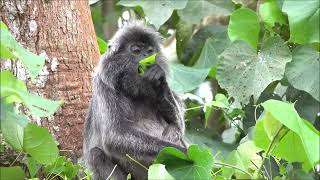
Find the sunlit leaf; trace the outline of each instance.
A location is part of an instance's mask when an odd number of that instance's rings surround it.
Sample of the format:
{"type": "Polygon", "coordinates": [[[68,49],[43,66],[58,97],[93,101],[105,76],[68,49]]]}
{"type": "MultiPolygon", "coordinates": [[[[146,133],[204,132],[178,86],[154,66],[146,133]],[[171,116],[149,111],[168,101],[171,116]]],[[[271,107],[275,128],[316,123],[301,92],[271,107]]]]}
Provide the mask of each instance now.
{"type": "Polygon", "coordinates": [[[13,167],[0,167],[0,179],[3,180],[25,180],[25,176],[24,172],[21,167],[15,166],[13,167]]]}
{"type": "Polygon", "coordinates": [[[30,122],[24,130],[23,149],[23,150],[29,154],[38,162],[44,164],[50,164],[54,162],[58,156],[58,150],[57,145],[54,140],[52,136],[48,131],[48,129],[40,127],[34,124],[31,123],[30,122]]]}
{"type": "Polygon", "coordinates": [[[48,100],[32,94],[28,93],[25,85],[23,81],[19,80],[16,79],[11,72],[7,71],[1,71],[1,83],[0,81],[1,89],[1,97],[5,97],[6,99],[10,98],[10,102],[16,102],[18,103],[23,102],[24,105],[30,110],[33,115],[40,117],[46,117],[53,114],[60,106],[62,103],[62,101],[54,101],[48,100]]]}
{"type": "Polygon", "coordinates": [[[282,8],[283,12],[287,13],[289,21],[290,29],[290,41],[293,42],[301,44],[311,43],[320,41],[319,38],[319,17],[320,11],[319,7],[320,3],[319,0],[308,0],[304,1],[296,0],[285,0],[282,8]]]}
{"type": "Polygon", "coordinates": [[[165,165],[161,164],[155,164],[151,165],[148,169],[148,179],[161,179],[170,180],[174,180],[175,178],[170,175],[165,168],[165,165]]]}
{"type": "Polygon", "coordinates": [[[228,28],[228,34],[231,41],[242,40],[246,41],[248,43],[255,49],[257,48],[259,34],[260,28],[259,20],[257,15],[253,10],[245,8],[241,8],[233,12],[230,18],[230,20],[228,28]]]}
{"type": "Polygon", "coordinates": [[[288,129],[286,133],[281,132],[278,136],[278,141],[276,141],[271,154],[279,158],[282,158],[290,162],[302,162],[304,170],[308,170],[314,166],[320,159],[319,146],[318,146],[320,135],[319,131],[314,128],[309,122],[300,118],[298,114],[295,110],[293,104],[279,101],[275,100],[269,100],[261,104],[265,110],[264,114],[257,123],[255,128],[254,139],[255,144],[262,149],[267,150],[274,137],[267,134],[274,133],[279,130],[279,126],[265,126],[265,121],[277,121],[282,124],[288,129]]]}
{"type": "Polygon", "coordinates": [[[107,53],[108,47],[107,41],[106,43],[102,38],[98,37],[97,36],[97,41],[99,49],[100,54],[104,54],[106,51],[107,53]]]}
{"type": "Polygon", "coordinates": [[[4,57],[0,57],[1,58],[13,58],[14,60],[13,56],[19,59],[24,65],[30,74],[31,78],[33,78],[33,79],[38,75],[42,68],[45,62],[45,61],[44,57],[37,56],[36,54],[32,53],[21,46],[15,39],[11,33],[7,29],[5,24],[1,21],[0,31],[1,43],[0,49],[1,55],[4,53],[4,57]]]}
{"type": "Polygon", "coordinates": [[[270,26],[271,27],[275,25],[275,23],[284,24],[286,23],[286,18],[282,12],[278,5],[277,0],[266,0],[261,4],[260,5],[259,12],[264,22],[270,26]]]}

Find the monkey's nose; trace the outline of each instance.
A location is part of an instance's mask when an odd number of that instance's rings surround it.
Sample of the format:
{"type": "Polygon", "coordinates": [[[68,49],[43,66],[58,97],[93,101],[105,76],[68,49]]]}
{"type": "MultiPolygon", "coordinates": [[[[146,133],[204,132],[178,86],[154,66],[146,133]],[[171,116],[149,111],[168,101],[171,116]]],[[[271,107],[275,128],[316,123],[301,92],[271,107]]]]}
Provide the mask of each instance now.
{"type": "Polygon", "coordinates": [[[143,53],[142,55],[144,58],[149,56],[149,54],[147,53],[143,53]]]}

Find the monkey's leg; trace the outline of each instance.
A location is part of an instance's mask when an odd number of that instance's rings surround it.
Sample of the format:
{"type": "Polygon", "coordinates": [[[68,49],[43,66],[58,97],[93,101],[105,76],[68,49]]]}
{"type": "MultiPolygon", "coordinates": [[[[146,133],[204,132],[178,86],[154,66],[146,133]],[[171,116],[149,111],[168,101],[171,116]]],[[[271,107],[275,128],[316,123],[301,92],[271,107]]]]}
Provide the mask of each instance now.
{"type": "Polygon", "coordinates": [[[112,162],[112,160],[108,157],[106,155],[100,148],[96,147],[90,150],[90,158],[89,162],[93,175],[93,179],[96,180],[106,180],[109,176],[113,178],[115,180],[125,180],[127,176],[125,172],[121,169],[121,167],[116,164],[112,162]]]}

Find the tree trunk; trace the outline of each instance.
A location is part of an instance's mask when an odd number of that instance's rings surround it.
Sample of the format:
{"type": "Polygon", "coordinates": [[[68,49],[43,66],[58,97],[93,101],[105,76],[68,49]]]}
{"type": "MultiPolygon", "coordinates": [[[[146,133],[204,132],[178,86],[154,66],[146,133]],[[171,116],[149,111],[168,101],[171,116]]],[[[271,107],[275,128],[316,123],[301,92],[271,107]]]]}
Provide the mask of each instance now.
{"type": "Polygon", "coordinates": [[[93,68],[96,64],[99,58],[99,54],[88,1],[82,0],[1,0],[1,19],[8,27],[22,45],[29,50],[46,58],[46,63],[43,70],[40,74],[35,83],[31,83],[24,70],[19,63],[13,62],[12,66],[13,70],[17,73],[17,77],[26,81],[29,88],[34,92],[44,97],[51,99],[62,99],[65,103],[60,110],[52,117],[45,119],[34,118],[38,124],[48,127],[58,141],[62,151],[72,152],[68,155],[76,155],[79,157],[82,147],[82,131],[86,112],[91,94],[91,77],[93,72],[93,68]]]}

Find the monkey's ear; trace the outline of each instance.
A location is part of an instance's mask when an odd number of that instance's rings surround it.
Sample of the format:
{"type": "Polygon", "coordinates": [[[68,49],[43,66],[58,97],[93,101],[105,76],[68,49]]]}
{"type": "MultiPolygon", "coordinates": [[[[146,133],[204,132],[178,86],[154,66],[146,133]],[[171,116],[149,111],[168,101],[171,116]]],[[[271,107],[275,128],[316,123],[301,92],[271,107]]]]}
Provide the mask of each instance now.
{"type": "Polygon", "coordinates": [[[114,44],[109,44],[108,47],[108,52],[112,54],[119,50],[119,46],[113,45],[114,44]]]}

